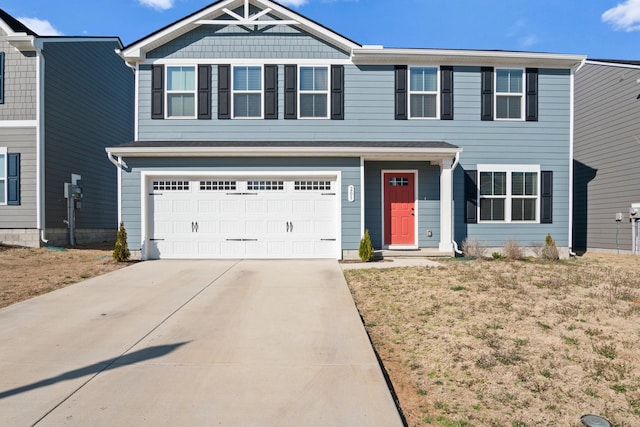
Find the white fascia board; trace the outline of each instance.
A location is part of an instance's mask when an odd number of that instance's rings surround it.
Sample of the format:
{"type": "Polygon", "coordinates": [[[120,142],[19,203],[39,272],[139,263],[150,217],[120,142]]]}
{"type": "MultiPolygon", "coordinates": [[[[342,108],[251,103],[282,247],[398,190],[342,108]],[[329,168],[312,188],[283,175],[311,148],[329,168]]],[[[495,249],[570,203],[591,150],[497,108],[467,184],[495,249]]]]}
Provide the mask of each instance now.
{"type": "Polygon", "coordinates": [[[397,49],[393,48],[375,49],[364,48],[353,50],[352,59],[355,64],[400,64],[404,63],[419,64],[432,64],[490,66],[505,64],[511,66],[517,65],[554,68],[571,68],[587,58],[583,55],[572,55],[545,53],[497,51],[455,50],[423,49],[397,49]]]}
{"type": "Polygon", "coordinates": [[[640,69],[640,65],[627,64],[621,63],[615,63],[603,61],[587,60],[589,59],[585,60],[585,64],[603,66],[634,69],[640,69]]]}
{"type": "Polygon", "coordinates": [[[13,33],[13,35],[7,36],[6,41],[12,46],[18,50],[22,52],[31,52],[36,51],[34,44],[35,37],[31,35],[24,33],[13,33]]]}
{"type": "Polygon", "coordinates": [[[127,157],[298,157],[302,156],[315,157],[362,157],[366,160],[379,159],[412,160],[436,161],[453,158],[458,153],[463,152],[462,148],[441,148],[423,149],[411,147],[404,148],[386,147],[272,147],[265,148],[261,147],[129,147],[118,148],[106,148],[107,153],[114,156],[127,157]]]}
{"type": "Polygon", "coordinates": [[[322,59],[304,58],[300,59],[278,58],[154,58],[142,61],[138,64],[145,65],[178,65],[182,66],[189,65],[217,65],[221,64],[238,65],[254,65],[258,64],[269,65],[326,65],[352,65],[351,59],[322,59]]]}

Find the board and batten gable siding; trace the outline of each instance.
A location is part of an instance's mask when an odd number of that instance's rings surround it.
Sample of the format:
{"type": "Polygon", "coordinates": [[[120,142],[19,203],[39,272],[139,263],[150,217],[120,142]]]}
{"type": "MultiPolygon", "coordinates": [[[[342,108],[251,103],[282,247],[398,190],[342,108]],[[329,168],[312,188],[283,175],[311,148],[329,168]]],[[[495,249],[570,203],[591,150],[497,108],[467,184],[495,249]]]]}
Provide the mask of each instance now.
{"type": "Polygon", "coordinates": [[[637,98],[640,88],[637,82],[640,77],[640,69],[601,64],[587,63],[576,74],[575,146],[574,191],[574,249],[579,251],[590,250],[618,250],[631,251],[631,224],[628,220],[628,213],[632,203],[640,203],[640,187],[637,173],[640,156],[640,123],[638,119],[640,112],[640,102],[637,98]],[[623,219],[618,228],[615,218],[617,212],[623,213],[623,219]],[[616,233],[620,234],[616,244],[616,233]]]}
{"type": "MultiPolygon", "coordinates": [[[[36,70],[37,64],[35,52],[20,52],[0,37],[0,51],[4,53],[4,101],[0,106],[0,120],[11,120],[16,121],[36,119],[36,104],[37,100],[36,91],[36,70]]],[[[0,36],[7,36],[4,32],[0,30],[0,36]]]]}
{"type": "Polygon", "coordinates": [[[36,200],[37,196],[36,187],[36,127],[22,128],[12,128],[0,128],[0,147],[7,147],[8,153],[20,153],[20,205],[4,205],[0,206],[0,229],[6,228],[7,229],[15,228],[20,229],[32,229],[37,227],[37,215],[36,200]]]}
{"type": "Polygon", "coordinates": [[[214,172],[218,173],[231,172],[294,172],[341,171],[341,204],[342,250],[357,250],[359,246],[361,227],[360,216],[361,212],[360,187],[360,158],[239,158],[124,158],[130,168],[122,173],[122,217],[127,229],[129,249],[140,250],[142,245],[141,172],[148,171],[195,172],[195,176],[201,172],[214,172]],[[356,197],[352,203],[348,201],[348,185],[354,185],[356,197]]]}
{"type": "Polygon", "coordinates": [[[44,42],[43,54],[45,58],[45,133],[46,227],[64,228],[63,220],[67,218],[64,182],[71,182],[71,174],[81,174],[84,193],[81,209],[76,212],[77,227],[93,229],[117,228],[117,183],[116,168],[107,160],[104,147],[130,142],[134,136],[134,74],[114,51],[120,46],[113,40],[100,40],[73,42],[51,40],[44,42]]]}

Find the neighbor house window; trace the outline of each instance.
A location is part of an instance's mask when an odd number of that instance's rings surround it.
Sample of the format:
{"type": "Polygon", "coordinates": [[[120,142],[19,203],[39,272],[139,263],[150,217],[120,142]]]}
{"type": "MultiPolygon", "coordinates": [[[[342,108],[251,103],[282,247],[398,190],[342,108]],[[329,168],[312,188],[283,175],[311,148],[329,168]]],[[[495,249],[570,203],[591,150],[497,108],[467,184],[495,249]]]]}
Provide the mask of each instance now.
{"type": "Polygon", "coordinates": [[[233,66],[233,110],[234,118],[262,118],[262,66],[233,66]]]}
{"type": "Polygon", "coordinates": [[[409,103],[409,108],[410,118],[438,118],[438,95],[439,91],[438,86],[438,67],[410,67],[409,103]]]}
{"type": "Polygon", "coordinates": [[[524,89],[523,78],[524,70],[520,69],[496,69],[495,90],[495,114],[496,119],[508,119],[519,120],[523,119],[524,93],[524,89]]]}
{"type": "Polygon", "coordinates": [[[196,75],[194,66],[169,66],[166,68],[167,80],[166,90],[167,102],[167,117],[186,118],[195,118],[196,114],[196,75]]]}
{"type": "Polygon", "coordinates": [[[299,71],[299,118],[328,118],[329,96],[329,68],[325,66],[314,67],[310,66],[300,66],[299,71]]]}
{"type": "Polygon", "coordinates": [[[490,166],[478,167],[479,173],[479,219],[483,222],[539,222],[539,181],[540,175],[538,166],[523,165],[510,167],[498,166],[490,166]]]}
{"type": "Polygon", "coordinates": [[[7,204],[7,169],[8,171],[7,162],[7,151],[6,147],[0,147],[0,205],[4,205],[7,204]]]}

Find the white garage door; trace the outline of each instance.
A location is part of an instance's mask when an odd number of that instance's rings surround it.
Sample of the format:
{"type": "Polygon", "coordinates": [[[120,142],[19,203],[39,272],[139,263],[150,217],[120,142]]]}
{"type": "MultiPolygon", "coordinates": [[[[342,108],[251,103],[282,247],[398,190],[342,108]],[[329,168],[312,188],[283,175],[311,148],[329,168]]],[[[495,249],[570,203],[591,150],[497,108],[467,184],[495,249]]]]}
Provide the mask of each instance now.
{"type": "Polygon", "coordinates": [[[176,179],[153,179],[150,183],[150,228],[147,240],[149,258],[332,258],[338,257],[337,239],[338,235],[338,198],[335,178],[267,179],[176,179]]]}

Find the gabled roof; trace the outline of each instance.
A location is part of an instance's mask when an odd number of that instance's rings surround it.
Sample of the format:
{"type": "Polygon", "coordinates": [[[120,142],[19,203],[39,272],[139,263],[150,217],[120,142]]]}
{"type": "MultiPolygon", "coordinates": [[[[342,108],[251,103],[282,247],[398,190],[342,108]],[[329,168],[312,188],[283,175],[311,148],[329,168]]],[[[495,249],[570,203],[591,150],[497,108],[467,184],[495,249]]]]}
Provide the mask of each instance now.
{"type": "Polygon", "coordinates": [[[6,25],[10,31],[6,31],[6,28],[3,28],[8,35],[15,35],[13,33],[24,33],[31,36],[39,36],[35,32],[30,29],[13,17],[6,12],[0,8],[0,18],[6,25]]]}
{"type": "Polygon", "coordinates": [[[33,42],[38,35],[16,19],[0,8],[0,27],[6,34],[6,41],[20,51],[31,51],[35,50],[33,42]]]}
{"type": "Polygon", "coordinates": [[[219,22],[220,18],[228,20],[229,25],[237,25],[244,23],[251,25],[263,23],[259,18],[265,15],[267,9],[269,15],[290,24],[327,42],[339,48],[348,52],[361,45],[314,21],[307,18],[272,0],[219,0],[206,7],[147,36],[126,46],[121,52],[122,56],[129,62],[139,62],[145,59],[146,53],[202,25],[208,25],[214,22],[219,22]],[[251,4],[263,11],[251,17],[246,11],[244,17],[228,12],[241,7],[247,9],[251,4]]]}

